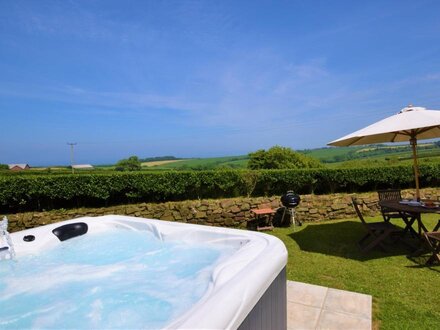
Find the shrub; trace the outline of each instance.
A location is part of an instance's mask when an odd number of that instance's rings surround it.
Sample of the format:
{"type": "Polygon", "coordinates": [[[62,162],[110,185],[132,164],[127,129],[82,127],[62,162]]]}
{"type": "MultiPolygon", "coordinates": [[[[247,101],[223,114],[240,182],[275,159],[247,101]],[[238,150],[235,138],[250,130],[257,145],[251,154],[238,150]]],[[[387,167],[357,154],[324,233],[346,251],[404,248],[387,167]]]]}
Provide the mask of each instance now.
{"type": "MultiPolygon", "coordinates": [[[[0,210],[8,212],[23,210],[36,210],[66,207],[95,206],[136,202],[157,202],[203,198],[221,198],[251,195],[256,196],[280,195],[291,189],[300,194],[371,191],[391,187],[404,189],[414,185],[412,166],[395,166],[393,167],[380,167],[333,169],[326,168],[294,170],[260,170],[256,171],[244,170],[186,171],[99,173],[95,174],[55,175],[46,174],[19,176],[0,176],[0,210]]],[[[440,165],[431,165],[420,166],[421,186],[438,186],[440,175],[440,165]]]]}
{"type": "Polygon", "coordinates": [[[123,159],[117,162],[115,169],[115,170],[120,171],[138,171],[142,169],[140,160],[139,160],[137,156],[132,156],[127,159],[123,159]]]}
{"type": "Polygon", "coordinates": [[[266,151],[262,149],[249,154],[248,168],[253,170],[260,169],[291,169],[314,168],[323,167],[319,160],[313,158],[297,152],[289,148],[279,146],[275,146],[266,151]]]}

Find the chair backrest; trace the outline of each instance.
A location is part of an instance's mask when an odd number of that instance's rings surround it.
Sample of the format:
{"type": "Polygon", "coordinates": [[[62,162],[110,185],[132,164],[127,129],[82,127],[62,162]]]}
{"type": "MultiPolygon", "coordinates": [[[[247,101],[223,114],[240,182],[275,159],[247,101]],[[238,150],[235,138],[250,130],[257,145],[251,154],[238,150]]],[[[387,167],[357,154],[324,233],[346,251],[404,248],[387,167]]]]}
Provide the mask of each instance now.
{"type": "Polygon", "coordinates": [[[402,199],[401,194],[401,190],[399,189],[390,189],[386,190],[379,190],[378,193],[378,197],[380,201],[389,200],[396,200],[398,201],[402,199]]]}
{"type": "Polygon", "coordinates": [[[359,206],[362,204],[356,199],[358,198],[352,197],[352,203],[357,215],[361,221],[362,223],[366,225],[365,219],[364,218],[359,208],[359,206]]]}

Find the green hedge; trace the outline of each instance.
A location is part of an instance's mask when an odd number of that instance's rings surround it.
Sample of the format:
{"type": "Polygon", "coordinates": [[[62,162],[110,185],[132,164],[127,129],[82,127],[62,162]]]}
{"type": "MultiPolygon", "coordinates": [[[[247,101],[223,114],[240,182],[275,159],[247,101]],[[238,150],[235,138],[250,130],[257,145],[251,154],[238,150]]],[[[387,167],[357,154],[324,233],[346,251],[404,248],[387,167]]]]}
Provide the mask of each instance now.
{"type": "MultiPolygon", "coordinates": [[[[0,207],[3,212],[12,212],[22,210],[36,210],[69,207],[92,206],[139,202],[153,202],[205,198],[215,198],[245,196],[281,195],[287,190],[293,190],[300,194],[314,193],[321,194],[340,192],[351,192],[370,191],[389,187],[406,188],[415,186],[412,168],[407,166],[397,166],[395,167],[386,167],[351,169],[270,170],[249,171],[243,170],[189,171],[173,171],[146,173],[115,173],[52,175],[0,176],[0,207]]],[[[420,168],[422,186],[438,186],[440,175],[440,165],[425,165],[420,168]]]]}

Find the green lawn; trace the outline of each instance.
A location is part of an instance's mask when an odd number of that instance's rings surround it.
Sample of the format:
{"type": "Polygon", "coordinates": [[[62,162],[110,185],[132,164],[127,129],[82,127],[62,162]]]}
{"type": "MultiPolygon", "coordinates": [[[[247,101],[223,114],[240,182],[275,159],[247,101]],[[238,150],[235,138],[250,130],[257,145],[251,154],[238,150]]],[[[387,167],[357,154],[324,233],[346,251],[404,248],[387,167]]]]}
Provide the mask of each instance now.
{"type": "MultiPolygon", "coordinates": [[[[428,255],[408,259],[409,250],[405,245],[401,244],[390,245],[389,252],[384,252],[377,250],[363,255],[359,250],[356,243],[365,232],[359,220],[355,219],[305,224],[294,232],[292,228],[275,228],[272,234],[281,239],[285,244],[289,253],[287,269],[287,278],[292,280],[373,295],[373,328],[388,329],[440,329],[440,266],[427,267],[423,265],[428,255]]],[[[437,222],[439,215],[434,216],[428,215],[423,218],[428,229],[432,229],[437,222]]],[[[368,218],[368,221],[379,220],[379,218],[368,218]]]]}

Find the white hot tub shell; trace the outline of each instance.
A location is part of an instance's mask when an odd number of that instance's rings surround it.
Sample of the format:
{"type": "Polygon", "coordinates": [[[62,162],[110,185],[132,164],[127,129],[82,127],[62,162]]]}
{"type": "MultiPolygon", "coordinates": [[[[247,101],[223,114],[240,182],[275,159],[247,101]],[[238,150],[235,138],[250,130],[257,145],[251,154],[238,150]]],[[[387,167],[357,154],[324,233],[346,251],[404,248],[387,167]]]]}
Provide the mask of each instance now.
{"type": "Polygon", "coordinates": [[[17,258],[24,255],[34,254],[63,242],[52,232],[64,225],[83,223],[87,224],[87,233],[103,231],[107,229],[116,227],[139,231],[150,231],[159,239],[165,241],[173,241],[205,243],[223,242],[237,247],[237,251],[215,267],[208,290],[199,301],[184,314],[167,325],[166,329],[286,329],[286,283],[285,268],[287,261],[287,251],[283,243],[275,237],[262,233],[243,230],[180,223],[133,217],[112,215],[97,217],[83,217],[13,233],[11,235],[17,258]],[[30,235],[34,236],[35,240],[25,241],[24,237],[30,235]]]}

